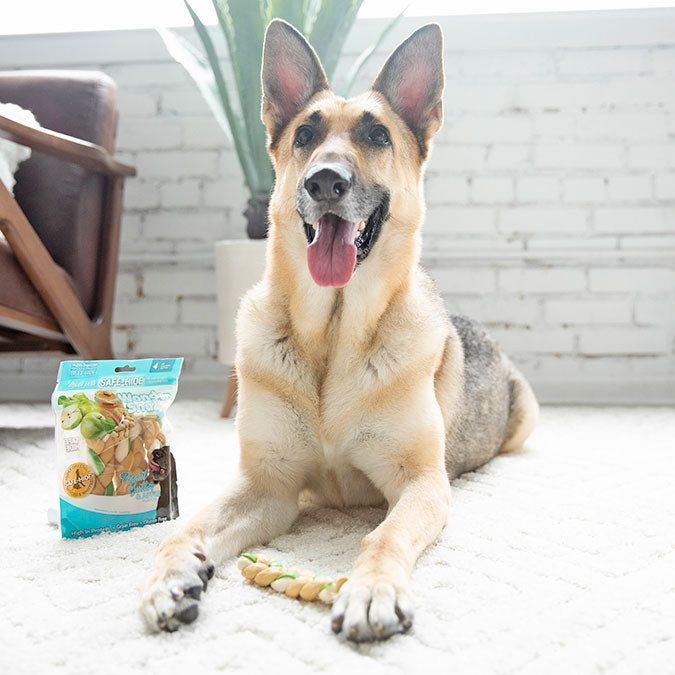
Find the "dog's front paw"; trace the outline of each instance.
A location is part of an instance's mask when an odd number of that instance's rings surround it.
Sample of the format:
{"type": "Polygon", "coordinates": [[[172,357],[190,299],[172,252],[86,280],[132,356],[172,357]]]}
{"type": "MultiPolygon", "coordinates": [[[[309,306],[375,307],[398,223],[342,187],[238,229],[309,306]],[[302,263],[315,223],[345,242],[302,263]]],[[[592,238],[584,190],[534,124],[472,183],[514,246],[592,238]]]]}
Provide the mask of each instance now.
{"type": "Polygon", "coordinates": [[[350,580],[342,588],[333,605],[331,621],[334,633],[343,633],[347,639],[357,642],[362,642],[386,639],[397,633],[406,632],[411,627],[414,613],[408,592],[404,589],[385,581],[379,581],[372,583],[356,580],[350,580]]]}
{"type": "Polygon", "coordinates": [[[152,575],[141,592],[141,612],[150,630],[163,630],[171,632],[176,631],[181,623],[190,624],[197,618],[199,609],[198,605],[202,591],[206,590],[208,582],[213,576],[215,569],[214,564],[206,559],[201,553],[192,553],[188,552],[181,555],[172,555],[170,564],[159,559],[152,575]]]}

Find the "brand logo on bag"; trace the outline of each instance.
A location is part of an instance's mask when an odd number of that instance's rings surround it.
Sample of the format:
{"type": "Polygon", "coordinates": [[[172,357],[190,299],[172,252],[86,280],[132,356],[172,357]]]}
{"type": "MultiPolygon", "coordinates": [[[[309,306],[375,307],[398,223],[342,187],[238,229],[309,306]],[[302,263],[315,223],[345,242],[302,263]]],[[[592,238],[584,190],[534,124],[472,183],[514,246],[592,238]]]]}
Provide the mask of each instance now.
{"type": "Polygon", "coordinates": [[[71,497],[76,498],[84,497],[90,494],[94,488],[95,480],[95,476],[90,466],[82,462],[70,464],[64,473],[63,478],[63,487],[66,494],[71,497]]]}
{"type": "Polygon", "coordinates": [[[125,377],[121,376],[103,377],[99,379],[99,386],[109,388],[125,386],[141,386],[145,384],[145,377],[141,375],[142,376],[129,376],[125,377]]]}

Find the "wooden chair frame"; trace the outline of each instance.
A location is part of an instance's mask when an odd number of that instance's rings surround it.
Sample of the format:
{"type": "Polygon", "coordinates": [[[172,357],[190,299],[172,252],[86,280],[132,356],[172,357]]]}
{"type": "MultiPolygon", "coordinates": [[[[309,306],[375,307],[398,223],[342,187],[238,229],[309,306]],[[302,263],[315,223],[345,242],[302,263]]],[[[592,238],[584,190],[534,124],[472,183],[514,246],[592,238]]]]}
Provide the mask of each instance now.
{"type": "Polygon", "coordinates": [[[31,127],[0,115],[0,137],[30,147],[35,151],[44,153],[102,174],[105,178],[101,248],[107,255],[101,256],[96,287],[95,308],[91,319],[70,285],[63,269],[57,265],[7,188],[0,181],[0,228],[17,260],[53,315],[55,321],[47,321],[0,304],[0,315],[11,328],[0,328],[0,352],[74,351],[86,359],[104,359],[113,357],[111,342],[112,316],[118,261],[123,182],[125,177],[137,175],[135,168],[117,161],[103,147],[45,129],[31,127]]]}

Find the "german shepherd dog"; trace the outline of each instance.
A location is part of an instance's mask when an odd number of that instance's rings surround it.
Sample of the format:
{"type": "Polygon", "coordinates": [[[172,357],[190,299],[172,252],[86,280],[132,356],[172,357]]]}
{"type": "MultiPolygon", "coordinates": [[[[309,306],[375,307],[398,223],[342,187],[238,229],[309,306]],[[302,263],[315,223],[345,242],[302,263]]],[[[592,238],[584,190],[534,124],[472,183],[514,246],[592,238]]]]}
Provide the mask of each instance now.
{"type": "Polygon", "coordinates": [[[332,607],[332,630],[353,641],[378,640],[408,630],[414,618],[408,579],[419,554],[438,537],[447,520],[452,478],[479,467],[499,453],[519,449],[535,425],[539,407],[530,386],[480,326],[467,318],[447,315],[438,292],[419,265],[423,204],[422,179],[432,137],[442,124],[442,32],[436,23],[418,29],[393,52],[367,93],[347,100],[332,93],[315,51],[291,25],[277,19],[269,24],[264,42],[262,117],[277,178],[269,209],[270,226],[265,275],[243,298],[237,320],[239,401],[237,419],[241,455],[238,475],[221,497],[160,545],[151,577],[142,591],[142,611],[150,627],[172,631],[196,618],[200,594],[217,563],[286,532],[298,515],[300,493],[306,491],[329,507],[388,504],[386,518],[363,540],[348,582],[341,589],[332,607]]]}

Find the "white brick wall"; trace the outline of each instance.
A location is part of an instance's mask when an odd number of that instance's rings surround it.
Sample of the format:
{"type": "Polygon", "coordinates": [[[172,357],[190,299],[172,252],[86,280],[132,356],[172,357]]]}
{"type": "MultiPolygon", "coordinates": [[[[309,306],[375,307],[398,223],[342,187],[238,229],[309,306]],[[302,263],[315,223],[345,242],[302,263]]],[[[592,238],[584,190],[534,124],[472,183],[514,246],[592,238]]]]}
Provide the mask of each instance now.
{"type": "MultiPolygon", "coordinates": [[[[484,322],[534,383],[543,400],[675,401],[675,30],[675,9],[567,14],[441,18],[446,38],[445,120],[427,169],[424,260],[451,310],[466,313],[484,322]]],[[[193,84],[179,66],[169,60],[155,34],[141,31],[132,33],[78,34],[66,43],[48,36],[0,38],[0,62],[5,68],[50,67],[101,68],[113,76],[119,84],[119,155],[139,168],[139,177],[127,182],[114,337],[115,350],[122,355],[185,354],[185,385],[191,393],[218,393],[224,384],[225,368],[216,362],[217,313],[213,264],[213,241],[244,236],[245,189],[235,156],[193,84]]],[[[26,395],[47,392],[54,375],[54,359],[0,359],[0,396],[25,384],[26,395]]],[[[348,41],[345,68],[373,34],[373,21],[361,21],[348,41]]],[[[393,44],[423,21],[407,18],[361,80],[366,87],[393,44]]]]}

